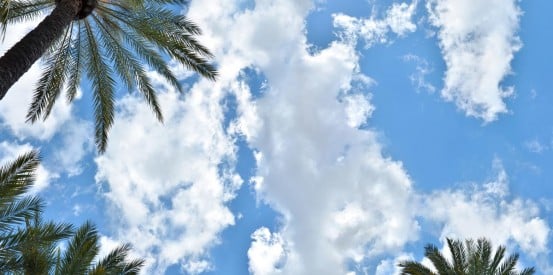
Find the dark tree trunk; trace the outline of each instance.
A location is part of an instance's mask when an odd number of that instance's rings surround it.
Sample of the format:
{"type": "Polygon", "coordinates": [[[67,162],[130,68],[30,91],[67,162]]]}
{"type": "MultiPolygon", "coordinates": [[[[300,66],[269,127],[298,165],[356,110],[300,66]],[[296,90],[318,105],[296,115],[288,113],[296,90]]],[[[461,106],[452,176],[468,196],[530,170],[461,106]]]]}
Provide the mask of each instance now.
{"type": "Polygon", "coordinates": [[[27,72],[34,63],[42,56],[52,43],[62,35],[66,27],[70,25],[71,21],[74,20],[80,9],[82,1],[78,0],[60,0],[57,4],[54,10],[35,28],[5,53],[0,59],[0,100],[3,99],[9,89],[23,74],[27,72]]]}

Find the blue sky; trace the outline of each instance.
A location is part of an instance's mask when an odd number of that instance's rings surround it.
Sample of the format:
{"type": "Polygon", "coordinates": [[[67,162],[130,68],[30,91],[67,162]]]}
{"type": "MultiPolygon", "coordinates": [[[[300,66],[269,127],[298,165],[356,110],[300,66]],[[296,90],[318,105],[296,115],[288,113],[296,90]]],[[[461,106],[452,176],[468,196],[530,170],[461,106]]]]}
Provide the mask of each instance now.
{"type": "MultiPolygon", "coordinates": [[[[70,106],[60,99],[49,119],[32,125],[24,124],[25,107],[31,99],[34,79],[41,73],[37,63],[10,91],[0,106],[1,133],[0,159],[6,161],[31,148],[40,148],[43,160],[35,190],[48,201],[47,217],[78,224],[90,219],[100,226],[104,251],[123,241],[132,243],[136,255],[147,258],[146,274],[397,274],[396,261],[407,259],[423,260],[423,246],[431,242],[442,248],[446,237],[467,238],[486,237],[521,255],[520,265],[537,267],[537,274],[553,274],[553,257],[551,253],[553,137],[551,79],[553,68],[553,33],[548,31],[553,1],[508,0],[420,0],[416,1],[334,0],[192,1],[187,14],[205,30],[200,40],[214,52],[222,77],[215,83],[200,79],[174,64],[188,92],[179,95],[152,72],[167,122],[159,124],[137,93],[119,90],[116,120],[105,155],[98,155],[94,150],[90,93],[84,82],[80,99],[70,106]]],[[[0,48],[2,52],[34,26],[36,21],[12,27],[0,48]]]]}

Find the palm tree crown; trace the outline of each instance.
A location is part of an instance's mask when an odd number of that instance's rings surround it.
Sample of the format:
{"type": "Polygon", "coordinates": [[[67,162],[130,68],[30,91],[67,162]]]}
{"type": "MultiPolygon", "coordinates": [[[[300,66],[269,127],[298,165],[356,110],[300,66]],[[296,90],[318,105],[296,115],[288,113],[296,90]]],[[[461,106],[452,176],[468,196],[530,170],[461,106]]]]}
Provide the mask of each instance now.
{"type": "Polygon", "coordinates": [[[490,242],[483,238],[479,239],[475,242],[469,239],[464,243],[458,240],[453,240],[448,238],[447,243],[452,256],[453,262],[449,262],[436,246],[430,244],[425,247],[425,256],[431,261],[435,268],[436,272],[417,262],[413,261],[405,261],[398,263],[402,270],[402,274],[417,275],[467,275],[471,274],[486,275],[530,275],[535,273],[534,268],[526,268],[519,272],[515,272],[515,267],[519,257],[519,254],[514,254],[505,259],[504,258],[506,250],[504,246],[499,246],[492,257],[492,246],[490,242]]]}
{"type": "Polygon", "coordinates": [[[21,156],[11,163],[0,168],[0,274],[48,274],[63,275],[67,274],[78,275],[137,274],[145,261],[140,259],[132,260],[127,260],[130,245],[126,244],[114,249],[106,256],[95,262],[99,252],[99,234],[93,223],[87,222],[77,229],[69,223],[47,222],[42,220],[41,215],[44,205],[41,199],[35,196],[24,195],[34,183],[35,171],[39,163],[38,154],[35,150],[21,156]],[[64,251],[59,247],[60,242],[66,242],[67,247],[64,251]]]}
{"type": "Polygon", "coordinates": [[[163,117],[151,79],[148,74],[149,70],[155,71],[178,90],[182,92],[182,86],[166,61],[172,59],[211,80],[215,80],[217,73],[215,68],[208,61],[213,57],[209,50],[197,41],[196,36],[200,34],[200,28],[184,16],[179,14],[171,4],[185,4],[186,0],[0,0],[0,31],[4,33],[8,24],[31,19],[40,15],[43,11],[55,8],[38,26],[0,58],[0,99],[17,79],[42,55],[45,67],[34,93],[34,97],[27,115],[28,122],[34,122],[41,118],[46,119],[50,113],[56,100],[65,88],[66,99],[70,102],[74,99],[84,74],[91,86],[95,116],[95,141],[100,152],[104,152],[107,145],[108,132],[113,123],[114,115],[114,102],[118,79],[126,89],[140,92],[161,122],[163,117]]]}

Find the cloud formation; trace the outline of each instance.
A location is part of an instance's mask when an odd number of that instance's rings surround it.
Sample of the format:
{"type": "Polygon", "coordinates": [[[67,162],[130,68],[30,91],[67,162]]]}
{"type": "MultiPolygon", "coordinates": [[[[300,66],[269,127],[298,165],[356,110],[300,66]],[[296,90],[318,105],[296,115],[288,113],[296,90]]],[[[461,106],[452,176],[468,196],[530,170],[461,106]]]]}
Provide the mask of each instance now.
{"type": "Polygon", "coordinates": [[[514,86],[504,86],[502,82],[511,72],[510,63],[513,59],[516,52],[521,48],[522,44],[517,34],[521,13],[517,0],[492,0],[488,1],[470,0],[428,0],[426,6],[429,16],[429,23],[438,29],[437,36],[447,68],[444,78],[444,87],[441,95],[448,101],[453,101],[466,115],[479,118],[486,122],[490,122],[496,119],[498,115],[508,111],[504,99],[514,95],[514,86]]]}
{"type": "MultiPolygon", "coordinates": [[[[346,261],[362,261],[366,256],[399,251],[405,243],[416,238],[418,225],[409,206],[412,191],[410,181],[401,164],[382,155],[375,133],[356,129],[370,116],[373,108],[369,101],[370,95],[365,84],[369,78],[359,73],[358,56],[351,41],[334,42],[327,48],[313,54],[309,54],[304,32],[304,19],[312,7],[310,1],[266,1],[257,1],[254,8],[241,12],[236,4],[225,1],[192,3],[189,15],[205,28],[206,41],[217,46],[223,81],[234,82],[232,91],[237,96],[239,118],[234,123],[235,129],[243,134],[256,153],[258,170],[254,183],[259,197],[269,203],[284,216],[284,224],[278,232],[269,232],[264,228],[256,231],[249,255],[251,271],[260,274],[280,271],[285,274],[338,274],[347,272],[346,261]],[[253,99],[247,86],[235,82],[239,71],[246,67],[255,67],[267,77],[268,87],[261,98],[253,99]],[[234,33],[240,32],[240,39],[235,39],[234,33]],[[387,196],[392,191],[395,198],[387,196]],[[273,256],[266,258],[268,252],[273,256]]],[[[395,10],[408,10],[409,5],[399,5],[395,10]]]]}
{"type": "Polygon", "coordinates": [[[174,91],[160,92],[159,99],[166,119],[164,125],[158,122],[142,99],[135,96],[128,96],[122,99],[119,105],[118,117],[110,133],[110,143],[106,153],[96,158],[98,169],[96,178],[108,203],[110,217],[113,221],[116,239],[133,243],[136,252],[147,260],[147,273],[161,273],[170,266],[176,264],[191,274],[197,274],[210,269],[211,265],[206,257],[209,248],[218,243],[218,234],[228,226],[234,224],[234,217],[225,204],[234,197],[235,192],[243,181],[232,169],[218,166],[225,163],[231,168],[235,153],[232,141],[225,135],[221,124],[223,115],[219,101],[221,94],[217,88],[212,89],[213,84],[201,81],[194,86],[184,98],[174,91]]]}
{"type": "Polygon", "coordinates": [[[494,244],[506,244],[513,243],[520,247],[525,254],[535,257],[549,253],[547,246],[549,240],[550,228],[546,220],[540,217],[540,206],[534,202],[520,198],[511,198],[508,183],[508,176],[502,165],[500,160],[496,159],[493,164],[493,169],[496,174],[495,178],[482,184],[472,185],[465,189],[435,191],[425,197],[424,208],[432,211],[423,212],[423,217],[443,225],[441,231],[441,239],[448,237],[477,239],[482,236],[487,236],[494,244]]]}
{"type": "Polygon", "coordinates": [[[365,43],[365,47],[368,48],[377,43],[386,43],[390,42],[390,34],[392,33],[398,36],[403,36],[416,30],[416,25],[413,21],[413,17],[416,11],[418,1],[412,1],[411,4],[404,3],[393,3],[387,10],[383,19],[376,19],[374,15],[369,18],[356,18],[342,13],[334,14],[333,19],[334,27],[342,29],[341,36],[348,40],[355,40],[359,37],[363,39],[365,43]]]}

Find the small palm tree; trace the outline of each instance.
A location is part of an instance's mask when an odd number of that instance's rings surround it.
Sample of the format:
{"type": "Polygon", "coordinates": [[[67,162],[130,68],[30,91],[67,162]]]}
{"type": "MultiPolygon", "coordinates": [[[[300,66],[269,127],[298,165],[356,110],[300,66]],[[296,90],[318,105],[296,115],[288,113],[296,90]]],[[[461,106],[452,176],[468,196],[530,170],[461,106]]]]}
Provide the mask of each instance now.
{"type": "Polygon", "coordinates": [[[102,259],[94,262],[99,252],[99,234],[93,223],[87,222],[76,230],[73,225],[66,223],[44,222],[41,217],[43,203],[38,197],[25,195],[34,182],[36,168],[40,162],[36,150],[18,157],[14,162],[0,168],[0,274],[48,274],[63,275],[68,274],[81,275],[125,274],[137,274],[144,263],[142,259],[132,260],[126,260],[131,246],[127,244],[118,247],[102,259]],[[62,241],[66,243],[68,249],[62,250],[59,245],[62,241]]]}
{"type": "Polygon", "coordinates": [[[196,40],[196,36],[200,34],[200,28],[181,14],[168,4],[185,4],[187,0],[0,0],[0,32],[5,33],[7,25],[37,17],[44,10],[54,9],[39,25],[3,55],[0,59],[0,100],[4,97],[9,89],[39,58],[44,57],[45,68],[39,81],[27,117],[28,122],[34,122],[41,118],[46,119],[60,93],[66,88],[66,98],[70,102],[74,99],[83,75],[85,73],[93,91],[93,102],[95,114],[95,141],[100,152],[104,152],[107,145],[108,131],[113,123],[115,94],[118,78],[127,90],[138,90],[144,97],[159,120],[163,120],[155,91],[147,72],[148,68],[158,73],[180,92],[183,88],[165,60],[170,58],[209,79],[214,80],[217,75],[216,69],[208,62],[212,57],[210,51],[196,40]]]}
{"type": "Polygon", "coordinates": [[[479,239],[475,242],[469,239],[464,243],[458,240],[453,240],[448,238],[447,243],[453,259],[453,263],[449,262],[436,246],[429,244],[425,247],[425,255],[433,264],[437,272],[435,272],[423,265],[414,261],[403,261],[398,264],[402,269],[402,274],[419,275],[466,275],[470,274],[487,275],[530,275],[535,273],[534,268],[526,268],[520,272],[515,272],[515,267],[519,257],[518,254],[511,255],[505,261],[504,257],[506,251],[504,246],[499,246],[492,258],[492,246],[490,242],[483,238],[479,239]]]}

